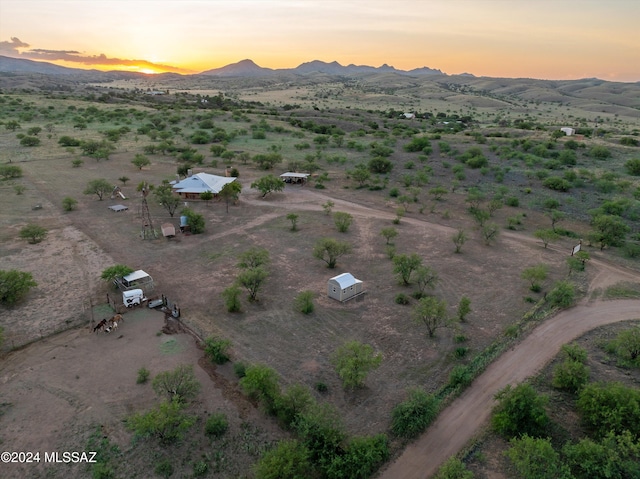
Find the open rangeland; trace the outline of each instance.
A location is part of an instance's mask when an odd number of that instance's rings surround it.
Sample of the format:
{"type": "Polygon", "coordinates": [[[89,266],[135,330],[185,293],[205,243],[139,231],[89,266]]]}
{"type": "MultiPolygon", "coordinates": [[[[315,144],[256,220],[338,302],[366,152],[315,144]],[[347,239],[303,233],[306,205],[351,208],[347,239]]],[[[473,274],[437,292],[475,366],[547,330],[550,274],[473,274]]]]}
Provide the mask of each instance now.
{"type": "MultiPolygon", "coordinates": [[[[357,150],[340,148],[341,159],[320,152],[325,189],[287,184],[283,191],[262,196],[248,185],[266,173],[250,163],[228,160],[238,171],[243,190],[237,203],[191,201],[186,205],[205,218],[205,233],[142,240],[141,196],[136,187],[142,182],[157,185],[176,176],[175,157],[150,153],[151,164],[138,169],[130,162],[148,140],[130,130],[107,159],[97,160],[57,145],[64,133],[87,139],[100,133],[99,123],[78,130],[62,123],[34,149],[21,148],[14,134],[2,129],[2,161],[21,166],[23,177],[0,184],[0,258],[3,268],[30,272],[38,284],[18,306],[0,309],[0,324],[4,329],[4,349],[21,348],[5,354],[0,365],[1,437],[4,449],[44,451],[85,450],[99,442],[102,449],[119,448],[109,463],[119,477],[147,477],[167,456],[175,457],[175,469],[186,476],[204,461],[213,477],[250,477],[252,464],[275,442],[290,435],[242,394],[231,364],[215,367],[207,363],[192,334],[162,334],[163,314],[142,307],[125,313],[123,322],[113,333],[92,333],[93,326],[113,312],[105,310],[106,295],[119,295],[99,274],[116,263],[147,271],[154,279],[156,295],[164,294],[180,306],[183,322],[201,339],[213,336],[230,339],[232,363],[265,364],[279,373],[281,387],[305,384],[317,399],[336,406],[350,435],[368,435],[388,432],[393,407],[405,399],[408,390],[417,386],[434,393],[447,382],[451,370],[504,337],[505,330],[535,331],[537,320],[523,321],[524,315],[542,301],[555,281],[571,278],[583,299],[580,308],[598,308],[605,289],[621,283],[638,283],[637,260],[624,260],[617,251],[584,245],[592,257],[584,272],[569,272],[566,259],[577,242],[590,232],[585,210],[602,198],[590,182],[573,199],[540,187],[538,178],[524,170],[541,164],[514,167],[500,185],[521,202],[494,210],[490,221],[501,227],[497,238],[487,239],[468,213],[468,194],[498,170],[467,169],[467,176],[451,177],[453,157],[441,143],[427,162],[397,148],[394,172],[361,188],[347,172],[363,158],[357,150]],[[193,364],[203,388],[192,408],[200,419],[184,442],[169,451],[148,440],[133,440],[122,420],[133,413],[148,410],[157,400],[150,386],[136,384],[136,371],[145,366],[153,375],[181,364],[193,364]],[[463,295],[471,300],[471,310],[466,320],[428,337],[425,327],[412,319],[416,285],[401,286],[393,270],[389,245],[398,254],[416,254],[438,274],[438,283],[428,294],[446,300],[451,317],[463,295]],[[367,377],[365,388],[345,390],[330,361],[332,353],[349,339],[369,344],[383,355],[382,365],[367,377]],[[222,293],[239,276],[238,255],[256,246],[269,252],[268,276],[255,301],[248,301],[243,290],[241,313],[227,313],[222,293]],[[551,227],[541,202],[550,197],[562,198],[566,213],[561,224],[573,237],[563,236],[546,247],[532,235],[536,229],[551,227]],[[363,281],[366,292],[362,297],[342,304],[326,297],[327,279],[347,271],[363,281]],[[314,244],[325,236],[349,242],[353,252],[339,258],[335,270],[312,256],[314,244]],[[229,435],[215,443],[202,434],[204,417],[214,411],[223,411],[230,419],[229,435]],[[88,182],[99,177],[119,185],[126,199],[81,194],[88,182]],[[541,292],[531,292],[521,270],[540,263],[549,265],[541,292]],[[28,244],[17,235],[28,222],[46,226],[49,235],[39,244],[28,244]],[[294,309],[294,298],[305,289],[314,292],[315,311],[307,316],[294,309]],[[322,206],[332,201],[334,212],[348,212],[354,220],[346,233],[338,232],[332,215],[322,206]],[[429,165],[429,187],[406,179],[429,165]],[[457,255],[452,236],[462,228],[468,238],[457,255]],[[62,201],[69,195],[78,201],[74,211],[63,212],[62,201]],[[394,227],[398,233],[388,246],[380,230],[394,227]],[[426,191],[439,184],[448,191],[441,200],[426,191]],[[107,208],[120,203],[129,209],[116,213],[107,208]],[[291,231],[290,213],[297,215],[297,231],[291,231]],[[84,163],[74,169],[71,162],[80,157],[84,163]],[[395,302],[402,293],[410,304],[395,302]],[[16,195],[15,184],[25,187],[16,195]],[[394,186],[401,194],[388,194],[394,186]]],[[[302,155],[286,133],[276,132],[264,146],[243,132],[228,147],[254,154],[269,150],[302,155]]],[[[17,466],[1,477],[63,477],[71,471],[86,471],[85,465],[17,466]]],[[[374,118],[372,112],[327,111],[328,120],[351,132],[374,118]]],[[[213,120],[228,131],[263,121],[262,114],[244,118],[218,112],[213,120]]],[[[151,194],[148,201],[154,228],[169,221],[177,227],[179,212],[172,218],[151,194]]],[[[541,365],[521,365],[519,379],[529,376],[557,352],[558,345],[545,344],[539,347],[541,365]]],[[[473,137],[444,133],[441,139],[462,150],[474,146],[473,137]]],[[[228,162],[216,160],[193,169],[223,175],[228,162]]],[[[403,440],[391,439],[392,468],[402,461],[403,440]]],[[[54,109],[83,106],[70,100],[51,100],[54,109]]],[[[181,119],[179,124],[188,129],[201,119],[181,119]]],[[[375,127],[367,135],[368,147],[375,142],[375,127]]],[[[545,142],[543,133],[531,132],[531,139],[545,142]]],[[[448,456],[431,459],[432,469],[448,456]]],[[[420,440],[406,452],[419,452],[420,440]]],[[[479,424],[467,425],[471,436],[479,424]]],[[[455,454],[458,445],[441,453],[455,454]]],[[[299,115],[317,115],[312,109],[299,115]]]]}

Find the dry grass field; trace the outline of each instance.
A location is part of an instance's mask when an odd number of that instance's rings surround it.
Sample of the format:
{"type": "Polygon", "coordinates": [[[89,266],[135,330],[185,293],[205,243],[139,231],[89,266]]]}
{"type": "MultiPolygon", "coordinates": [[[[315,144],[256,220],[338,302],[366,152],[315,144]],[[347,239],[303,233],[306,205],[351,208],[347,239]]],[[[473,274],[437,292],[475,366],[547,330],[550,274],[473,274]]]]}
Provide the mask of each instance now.
{"type": "MultiPolygon", "coordinates": [[[[155,280],[154,294],[163,294],[179,304],[183,322],[201,338],[215,336],[230,339],[232,363],[267,364],[278,373],[282,387],[301,383],[338,410],[350,435],[370,435],[389,431],[392,410],[414,386],[434,392],[446,384],[454,366],[468,363],[522,319],[558,280],[571,279],[582,296],[596,300],[606,288],[624,280],[637,283],[638,260],[624,258],[621,249],[586,246],[595,266],[569,274],[566,258],[573,246],[590,232],[586,211],[610,197],[590,181],[570,194],[546,190],[530,172],[543,164],[508,164],[496,152],[516,140],[548,141],[549,131],[508,129],[511,136],[482,145],[494,169],[466,169],[464,179],[452,176],[457,154],[478,145],[475,135],[444,132],[432,139],[433,151],[426,160],[402,149],[412,135],[401,128],[427,131],[428,124],[381,118],[378,109],[456,111],[478,119],[473,129],[481,134],[498,130],[496,117],[529,118],[555,125],[599,119],[611,133],[586,144],[605,144],[616,151],[610,165],[597,164],[581,153],[578,165],[600,178],[604,171],[617,171],[618,194],[630,197],[639,181],[624,174],[623,163],[639,150],[617,146],[618,138],[639,131],[638,105],[630,99],[615,102],[594,83],[572,92],[566,103],[552,103],[553,95],[533,81],[516,93],[505,82],[474,79],[465,87],[444,89],[440,81],[409,86],[404,78],[397,84],[362,79],[356,86],[337,83],[238,85],[229,80],[181,82],[177,80],[126,80],[78,88],[95,96],[137,88],[216,96],[221,90],[229,97],[263,104],[231,112],[185,108],[157,112],[143,93],[137,99],[100,102],[18,89],[2,93],[2,122],[22,116],[20,131],[0,127],[0,163],[20,166],[24,176],[0,182],[0,268],[31,272],[38,285],[15,307],[0,309],[0,324],[4,329],[4,358],[0,360],[2,445],[44,450],[85,449],[96,438],[118,446],[121,456],[109,462],[116,477],[151,477],[155,466],[167,453],[151,441],[134,441],[122,422],[126,415],[147,409],[154,402],[151,387],[135,385],[136,370],[146,366],[154,375],[182,363],[194,364],[203,389],[193,409],[201,418],[214,411],[224,411],[230,419],[230,433],[223,443],[210,443],[202,432],[202,418],[190,438],[173,453],[176,477],[187,477],[202,460],[209,465],[208,477],[251,477],[251,466],[268,446],[290,435],[243,396],[231,364],[211,368],[190,334],[160,335],[161,313],[139,310],[127,312],[118,336],[91,333],[91,325],[109,314],[105,307],[106,294],[118,295],[99,275],[106,268],[118,263],[149,272],[155,280]],[[153,117],[177,116],[174,141],[185,145],[204,117],[234,136],[225,148],[254,155],[277,150],[285,160],[272,171],[277,174],[315,154],[325,187],[287,185],[283,191],[263,197],[249,185],[266,173],[250,162],[212,157],[208,145],[192,145],[206,160],[192,169],[222,175],[227,166],[237,167],[244,190],[236,203],[190,201],[188,206],[205,218],[204,234],[142,240],[141,195],[135,188],[142,182],[157,185],[176,178],[176,156],[148,153],[151,164],[138,170],[130,161],[153,141],[137,130],[153,117]],[[398,294],[413,295],[417,286],[401,286],[396,278],[381,229],[396,227],[395,254],[417,254],[438,273],[437,286],[429,294],[445,300],[452,317],[462,295],[472,300],[468,319],[429,338],[424,327],[412,320],[413,297],[408,305],[396,304],[398,294]],[[334,350],[350,339],[369,344],[384,357],[381,367],[368,376],[365,388],[345,391],[329,360],[334,350]],[[243,291],[241,313],[227,313],[222,293],[238,277],[238,255],[256,246],[269,251],[268,278],[252,303],[243,291]],[[468,191],[480,187],[490,197],[498,192],[518,198],[519,206],[502,206],[491,218],[501,233],[488,245],[468,211],[468,191]],[[295,144],[314,143],[315,133],[292,127],[280,107],[294,103],[296,119],[335,126],[346,132],[346,139],[365,145],[363,151],[333,144],[323,149],[299,149],[295,144]],[[370,179],[368,187],[360,187],[348,173],[369,158],[370,145],[391,139],[393,171],[370,179]],[[127,126],[107,161],[83,156],[80,148],[63,148],[57,143],[65,134],[81,140],[102,139],[102,131],[127,126]],[[365,296],[342,304],[326,297],[327,279],[348,271],[365,283],[365,296]],[[551,226],[542,202],[559,197],[566,215],[560,225],[574,236],[563,236],[546,249],[532,233],[551,226]],[[314,243],[325,236],[349,242],[354,250],[340,259],[335,270],[312,256],[314,243]],[[127,199],[82,194],[88,182],[101,177],[120,187],[127,199]],[[540,293],[530,292],[521,270],[539,263],[548,264],[549,274],[540,293]],[[32,245],[19,238],[19,230],[30,222],[48,228],[45,241],[32,245]],[[52,132],[41,131],[39,147],[23,147],[15,134],[51,122],[52,132]],[[333,201],[333,211],[351,213],[354,223],[342,234],[321,205],[333,201]],[[294,297],[303,290],[314,291],[315,312],[306,316],[294,309],[294,297]],[[73,128],[74,118],[91,107],[115,116],[98,116],[83,129],[73,128]],[[624,265],[630,272],[598,277],[597,261],[624,265]],[[456,255],[452,236],[462,228],[469,238],[456,255]],[[251,138],[254,125],[267,125],[266,140],[251,138]],[[45,417],[36,417],[39,403],[56,403],[45,417]],[[65,196],[78,200],[74,211],[62,211],[65,196]],[[448,193],[438,201],[428,191],[444,185],[448,193]],[[421,171],[429,172],[426,185],[410,179],[421,171]],[[107,207],[123,203],[129,210],[114,214],[107,207]],[[179,352],[161,350],[165,342],[174,341],[179,352]],[[298,214],[297,232],[285,216],[298,214]],[[496,182],[496,168],[506,171],[504,181],[496,182]],[[406,212],[396,224],[397,209],[404,205],[406,212]],[[318,382],[327,385],[326,393],[316,391],[318,382]],[[395,187],[401,195],[388,194],[395,187]]],[[[2,477],[62,477],[71,469],[81,477],[88,470],[56,467],[2,471],[2,477]]],[[[179,223],[150,194],[148,203],[156,230],[164,222],[179,223]]],[[[405,442],[392,438],[391,452],[398,455],[405,442]]],[[[630,221],[631,234],[638,233],[637,219],[630,221]]]]}

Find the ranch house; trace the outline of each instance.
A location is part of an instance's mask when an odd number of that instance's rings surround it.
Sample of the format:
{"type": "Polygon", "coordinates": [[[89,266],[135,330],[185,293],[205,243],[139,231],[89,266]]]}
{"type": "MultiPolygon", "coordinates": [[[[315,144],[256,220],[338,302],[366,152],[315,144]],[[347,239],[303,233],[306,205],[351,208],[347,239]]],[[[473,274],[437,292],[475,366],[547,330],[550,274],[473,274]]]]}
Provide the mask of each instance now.
{"type": "Polygon", "coordinates": [[[328,280],[327,288],[329,297],[343,302],[363,293],[363,283],[361,280],[357,279],[350,273],[343,273],[328,280]]]}
{"type": "Polygon", "coordinates": [[[200,194],[209,191],[217,196],[224,186],[236,180],[236,177],[227,177],[214,175],[206,173],[198,173],[178,182],[172,182],[173,191],[177,193],[181,198],[191,200],[196,199],[200,199],[200,194]]]}

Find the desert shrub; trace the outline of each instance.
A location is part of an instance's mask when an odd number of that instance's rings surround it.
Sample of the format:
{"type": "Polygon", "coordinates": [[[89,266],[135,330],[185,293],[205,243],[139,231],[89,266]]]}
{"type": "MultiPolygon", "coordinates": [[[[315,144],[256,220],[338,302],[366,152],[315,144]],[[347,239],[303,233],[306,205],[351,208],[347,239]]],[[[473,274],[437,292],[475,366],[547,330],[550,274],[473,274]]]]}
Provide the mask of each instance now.
{"type": "Polygon", "coordinates": [[[315,388],[318,392],[323,393],[328,391],[328,386],[323,382],[317,382],[315,386],[315,388]]]}
{"type": "Polygon", "coordinates": [[[628,174],[635,176],[640,176],[640,158],[634,158],[636,159],[631,159],[627,161],[624,165],[626,169],[628,174]]]}
{"type": "Polygon", "coordinates": [[[412,438],[417,436],[424,431],[435,418],[439,411],[440,402],[438,398],[433,395],[427,393],[421,389],[410,390],[408,399],[401,403],[395,406],[392,412],[392,432],[397,436],[407,438],[412,438]]]}
{"type": "Polygon", "coordinates": [[[240,297],[241,291],[239,287],[235,284],[223,290],[222,295],[224,299],[226,308],[228,312],[237,312],[241,311],[241,306],[240,297]]]}
{"type": "Polygon", "coordinates": [[[433,479],[473,479],[473,473],[467,469],[465,463],[455,457],[451,457],[444,463],[440,467],[433,479]]]}
{"type": "Polygon", "coordinates": [[[280,395],[276,398],[275,405],[276,414],[281,423],[287,428],[292,426],[300,414],[304,413],[315,401],[310,391],[307,387],[300,384],[292,384],[280,395]]]}
{"type": "Polygon", "coordinates": [[[395,296],[395,303],[397,304],[406,305],[410,303],[410,297],[403,293],[400,293],[395,296]]]}
{"type": "Polygon", "coordinates": [[[295,298],[294,303],[296,310],[301,312],[305,314],[311,314],[314,310],[314,305],[313,301],[315,294],[313,291],[307,290],[299,293],[295,298]]]}
{"type": "Polygon", "coordinates": [[[587,359],[587,350],[575,343],[570,343],[562,346],[561,351],[564,356],[568,359],[572,361],[576,361],[581,363],[585,363],[587,359]]]}
{"type": "Polygon", "coordinates": [[[511,447],[507,450],[506,454],[511,461],[517,473],[517,477],[524,479],[560,479],[569,477],[568,469],[561,460],[560,455],[553,447],[549,438],[535,438],[525,434],[521,437],[512,439],[510,442],[511,447]]]}
{"type": "Polygon", "coordinates": [[[497,404],[494,409],[491,424],[494,430],[501,435],[508,438],[520,436],[527,434],[534,437],[538,437],[544,434],[549,420],[545,409],[548,399],[545,395],[539,395],[529,383],[522,383],[515,387],[508,386],[500,391],[496,395],[497,404]]]}
{"type": "Polygon", "coordinates": [[[204,348],[205,354],[210,361],[216,364],[223,364],[229,361],[228,349],[231,345],[231,340],[214,337],[207,337],[204,342],[204,348]]]}
{"type": "Polygon", "coordinates": [[[280,441],[276,447],[266,452],[257,463],[254,467],[255,477],[258,479],[301,479],[307,477],[314,477],[310,474],[313,470],[310,458],[310,452],[306,446],[298,441],[294,439],[280,441]]]}
{"type": "Polygon", "coordinates": [[[611,350],[625,365],[632,366],[640,366],[640,327],[635,326],[624,330],[618,333],[616,337],[608,345],[608,350],[611,350]]]}
{"type": "Polygon", "coordinates": [[[28,272],[23,272],[16,270],[0,270],[0,304],[7,306],[12,306],[24,298],[28,293],[32,287],[36,287],[37,283],[33,279],[32,274],[28,272]]]}
{"type": "Polygon", "coordinates": [[[30,244],[36,244],[40,242],[46,238],[48,231],[44,227],[34,224],[28,224],[20,230],[19,234],[22,239],[27,239],[30,244]]]}
{"type": "Polygon", "coordinates": [[[152,386],[155,392],[160,396],[167,395],[170,400],[182,403],[191,400],[197,395],[200,390],[201,386],[195,376],[192,365],[180,365],[171,371],[167,371],[157,374],[152,382],[152,386]]]}
{"type": "Polygon", "coordinates": [[[335,455],[332,459],[330,463],[325,469],[325,474],[328,479],[341,479],[345,478],[356,479],[366,479],[372,476],[375,471],[389,456],[389,451],[387,438],[383,433],[378,435],[367,437],[355,437],[351,439],[347,445],[343,454],[335,455]]]}
{"type": "Polygon", "coordinates": [[[344,212],[335,212],[333,215],[335,225],[339,232],[347,232],[353,220],[353,216],[351,214],[344,212]]]}
{"type": "Polygon", "coordinates": [[[64,197],[62,201],[63,210],[68,212],[72,211],[76,208],[78,201],[71,197],[64,197]]]}
{"type": "Polygon", "coordinates": [[[233,368],[235,376],[240,379],[243,378],[246,374],[246,369],[247,367],[245,363],[241,361],[238,361],[233,363],[233,368]]]}
{"type": "Polygon", "coordinates": [[[251,398],[260,401],[267,412],[271,414],[275,412],[275,404],[277,399],[280,394],[280,387],[278,383],[278,377],[275,370],[265,365],[257,364],[248,366],[246,369],[244,377],[240,379],[240,385],[244,392],[251,398]]]}
{"type": "Polygon", "coordinates": [[[327,403],[314,403],[298,416],[293,426],[299,436],[310,453],[310,459],[313,461],[328,464],[335,455],[339,454],[342,450],[342,445],[347,436],[342,422],[338,412],[335,407],[327,403]]]}
{"type": "Polygon", "coordinates": [[[386,158],[382,157],[376,157],[371,159],[368,163],[368,168],[372,173],[385,174],[390,172],[393,168],[393,163],[386,158]]]}
{"type": "Polygon", "coordinates": [[[555,388],[566,390],[573,393],[577,392],[588,382],[590,373],[589,368],[581,362],[569,359],[556,366],[553,371],[552,384],[555,388]]]}
{"type": "Polygon", "coordinates": [[[228,419],[224,413],[214,413],[209,416],[206,421],[204,430],[206,435],[212,438],[221,438],[228,429],[228,419]]]}
{"type": "Polygon", "coordinates": [[[449,375],[449,385],[455,388],[459,387],[463,388],[469,385],[473,379],[473,374],[471,368],[467,365],[456,365],[452,370],[449,375]]]}
{"type": "Polygon", "coordinates": [[[640,477],[640,448],[634,442],[632,434],[628,431],[619,435],[609,434],[600,441],[595,441],[590,438],[585,438],[574,444],[568,443],[563,447],[562,452],[565,458],[565,462],[570,469],[573,478],[578,479],[609,478],[633,478],[640,477]]]}
{"type": "Polygon", "coordinates": [[[603,160],[607,159],[611,157],[611,151],[606,147],[601,145],[597,145],[592,147],[589,151],[589,156],[599,160],[603,160]]]}
{"type": "Polygon", "coordinates": [[[505,204],[508,206],[513,207],[518,207],[519,205],[519,200],[517,197],[513,196],[509,197],[508,196],[505,200],[505,204]]]}
{"type": "Polygon", "coordinates": [[[557,281],[552,290],[548,293],[547,298],[548,301],[551,306],[556,306],[562,308],[570,307],[574,303],[575,297],[575,289],[572,283],[565,281],[557,281]]]}
{"type": "Polygon", "coordinates": [[[463,358],[467,355],[469,348],[467,347],[457,347],[454,351],[454,355],[457,359],[461,359],[463,358]]]}
{"type": "Polygon", "coordinates": [[[626,146],[637,146],[639,145],[639,141],[637,138],[629,137],[622,137],[620,140],[620,144],[626,146]]]}
{"type": "Polygon", "coordinates": [[[553,176],[545,178],[543,182],[543,186],[553,190],[558,191],[565,192],[570,190],[572,186],[570,182],[561,177],[553,176]]]}
{"type": "Polygon", "coordinates": [[[141,367],[137,372],[137,378],[136,383],[139,384],[143,384],[147,382],[150,376],[150,371],[144,367],[141,367]]]}
{"type": "Polygon", "coordinates": [[[581,390],[577,403],[577,408],[581,415],[584,425],[594,433],[596,437],[605,437],[608,433],[621,434],[625,431],[630,431],[636,441],[640,436],[640,389],[629,387],[617,382],[611,383],[596,382],[588,384],[581,390]]]}
{"type": "Polygon", "coordinates": [[[183,412],[183,404],[177,400],[169,401],[164,400],[150,411],[146,413],[140,413],[130,416],[126,421],[127,427],[140,437],[152,436],[157,438],[164,446],[181,440],[186,432],[195,422],[195,418],[188,415],[183,412]]]}

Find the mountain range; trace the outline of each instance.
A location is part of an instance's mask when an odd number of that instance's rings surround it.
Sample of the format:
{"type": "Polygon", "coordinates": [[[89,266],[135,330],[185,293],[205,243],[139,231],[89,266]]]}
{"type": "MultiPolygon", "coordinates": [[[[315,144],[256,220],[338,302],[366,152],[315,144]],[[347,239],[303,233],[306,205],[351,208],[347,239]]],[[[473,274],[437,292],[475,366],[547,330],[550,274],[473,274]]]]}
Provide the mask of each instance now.
{"type": "MultiPolygon", "coordinates": [[[[424,67],[407,71],[397,69],[386,64],[379,67],[375,67],[363,65],[352,65],[344,66],[335,61],[329,63],[317,60],[304,63],[295,68],[287,69],[273,69],[261,67],[251,60],[247,59],[222,67],[201,72],[199,75],[226,77],[262,77],[285,73],[301,75],[306,75],[319,73],[323,74],[341,76],[348,76],[371,73],[393,73],[412,76],[425,75],[444,75],[441,70],[424,67]]],[[[99,73],[99,71],[64,67],[50,63],[0,56],[0,72],[15,73],[29,73],[59,75],[69,75],[83,73],[99,73]]]]}

